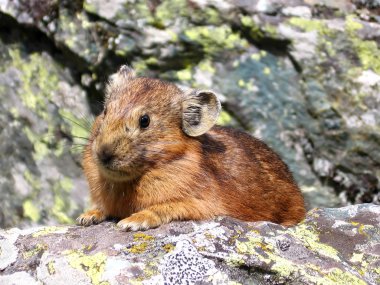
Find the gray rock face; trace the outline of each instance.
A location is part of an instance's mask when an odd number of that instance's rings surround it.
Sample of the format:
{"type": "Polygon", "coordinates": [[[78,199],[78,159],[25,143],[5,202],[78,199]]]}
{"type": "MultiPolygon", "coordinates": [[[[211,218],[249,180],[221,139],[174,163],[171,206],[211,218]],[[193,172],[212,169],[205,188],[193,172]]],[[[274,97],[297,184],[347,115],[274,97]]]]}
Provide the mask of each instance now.
{"type": "Polygon", "coordinates": [[[22,227],[32,224],[45,224],[72,223],[74,218],[81,212],[85,205],[87,193],[87,186],[81,172],[79,152],[75,149],[74,144],[84,141],[74,137],[86,135],[86,131],[81,129],[77,124],[84,124],[83,116],[91,118],[84,91],[74,82],[68,70],[59,65],[46,51],[39,52],[29,51],[26,44],[9,44],[10,37],[5,36],[0,41],[0,47],[3,56],[0,71],[0,154],[1,158],[0,171],[0,198],[1,202],[0,217],[0,227],[9,227],[17,224],[22,227]]]}
{"type": "Polygon", "coordinates": [[[363,204],[335,209],[316,209],[309,212],[305,221],[294,227],[288,228],[267,222],[247,223],[229,218],[219,218],[212,221],[198,222],[174,222],[146,232],[127,233],[119,231],[112,222],[106,222],[96,226],[86,227],[48,227],[23,230],[13,229],[0,232],[0,284],[66,284],[315,284],[380,284],[380,207],[372,204],[363,204]]]}
{"type": "Polygon", "coordinates": [[[62,145],[83,144],[87,133],[75,123],[86,124],[85,119],[101,110],[102,92],[106,78],[122,64],[131,64],[141,74],[169,80],[188,87],[212,88],[223,97],[224,111],[219,122],[244,129],[262,139],[277,151],[289,165],[304,193],[309,207],[371,202],[379,204],[380,150],[380,67],[379,63],[380,19],[377,13],[378,1],[302,1],[262,0],[188,1],[184,0],[146,1],[111,0],[106,2],[94,0],[76,1],[14,1],[2,0],[0,4],[0,109],[0,152],[2,157],[0,180],[0,198],[3,202],[0,212],[0,226],[6,226],[70,222],[85,207],[86,185],[81,174],[78,154],[62,145]]]}

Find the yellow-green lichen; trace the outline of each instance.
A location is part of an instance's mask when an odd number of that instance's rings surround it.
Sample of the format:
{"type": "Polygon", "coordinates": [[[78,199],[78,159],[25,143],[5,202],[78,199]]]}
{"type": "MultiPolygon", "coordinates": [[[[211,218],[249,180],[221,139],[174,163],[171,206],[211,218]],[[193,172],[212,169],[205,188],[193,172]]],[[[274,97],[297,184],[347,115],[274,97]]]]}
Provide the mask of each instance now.
{"type": "Polygon", "coordinates": [[[226,261],[227,265],[234,267],[238,267],[242,266],[246,264],[246,262],[243,257],[243,255],[236,253],[232,253],[231,255],[226,258],[226,261]]]}
{"type": "Polygon", "coordinates": [[[277,34],[277,28],[275,26],[268,24],[267,23],[264,27],[264,31],[269,35],[273,37],[277,36],[278,32],[277,34]]]}
{"type": "Polygon", "coordinates": [[[55,151],[54,149],[53,152],[56,157],[61,157],[64,152],[65,148],[65,144],[63,140],[60,140],[56,145],[55,151]]]}
{"type": "Polygon", "coordinates": [[[273,250],[273,246],[265,241],[263,237],[257,236],[252,236],[248,237],[249,242],[240,242],[239,240],[235,241],[237,242],[237,252],[240,253],[245,253],[249,252],[253,253],[257,252],[255,251],[260,248],[265,251],[269,250],[273,250]]]}
{"type": "Polygon", "coordinates": [[[51,210],[54,217],[61,223],[65,224],[69,224],[73,223],[73,219],[69,217],[66,213],[67,209],[65,201],[60,196],[56,195],[54,197],[54,204],[52,209],[51,210]]]}
{"type": "MultiPolygon", "coordinates": [[[[248,241],[236,241],[237,253],[244,254],[253,255],[262,262],[270,266],[271,271],[282,277],[291,277],[296,271],[304,279],[313,284],[332,284],[359,284],[361,285],[366,283],[351,273],[343,271],[337,268],[333,268],[328,272],[320,268],[316,265],[312,263],[302,264],[304,263],[295,263],[279,255],[275,246],[265,241],[263,236],[248,236],[248,241]],[[314,274],[315,272],[319,273],[319,276],[314,274]]],[[[240,261],[235,256],[231,256],[232,265],[235,260],[240,261]]],[[[324,245],[319,247],[325,255],[326,250],[324,245]]],[[[303,231],[302,236],[309,236],[303,231]]],[[[313,248],[316,248],[315,244],[313,248]]]]}
{"type": "Polygon", "coordinates": [[[134,69],[137,74],[142,74],[140,75],[144,74],[144,73],[148,68],[146,62],[143,60],[141,59],[136,61],[132,64],[134,69]]]}
{"type": "Polygon", "coordinates": [[[139,243],[127,249],[130,253],[139,254],[144,253],[148,247],[148,243],[146,242],[142,242],[140,243],[139,243]]]}
{"type": "Polygon", "coordinates": [[[144,241],[154,240],[154,237],[143,233],[135,233],[133,236],[133,240],[135,241],[146,240],[144,241]]]}
{"type": "MultiPolygon", "coordinates": [[[[21,85],[18,91],[19,96],[24,106],[31,110],[48,124],[53,121],[47,109],[48,102],[53,98],[53,94],[57,92],[58,84],[59,80],[57,75],[57,71],[54,65],[47,60],[46,55],[34,53],[24,59],[18,49],[8,51],[12,60],[11,64],[20,71],[20,77],[21,85]]],[[[54,127],[49,125],[43,136],[36,134],[30,127],[24,126],[23,131],[34,146],[34,151],[33,156],[35,160],[40,160],[49,153],[49,144],[52,140],[54,127]]]]}
{"type": "Polygon", "coordinates": [[[13,107],[11,108],[10,109],[10,113],[12,114],[13,118],[17,119],[18,117],[19,119],[19,112],[17,108],[13,107]]]}
{"type": "Polygon", "coordinates": [[[60,180],[59,179],[59,184],[62,189],[66,192],[70,192],[73,188],[74,185],[73,184],[72,180],[69,178],[65,177],[60,180]]]}
{"type": "Polygon", "coordinates": [[[71,179],[67,178],[62,178],[54,183],[53,188],[54,198],[54,202],[53,206],[51,210],[52,215],[61,223],[65,224],[69,224],[73,223],[73,219],[67,215],[67,210],[76,207],[69,200],[64,198],[68,197],[68,193],[72,190],[73,186],[71,179]]]}
{"type": "Polygon", "coordinates": [[[234,60],[232,64],[233,67],[236,68],[240,66],[240,64],[239,60],[234,60]]]}
{"type": "Polygon", "coordinates": [[[67,228],[63,227],[51,226],[49,227],[45,227],[40,230],[39,230],[31,235],[35,238],[38,237],[43,236],[54,233],[63,233],[67,231],[67,228]]]}
{"type": "Polygon", "coordinates": [[[97,13],[97,7],[92,3],[90,2],[92,1],[84,1],[83,4],[83,9],[88,12],[95,14],[97,13]]]}
{"type": "Polygon", "coordinates": [[[152,66],[156,66],[158,64],[158,60],[157,58],[152,56],[152,57],[147,58],[145,61],[147,65],[152,66]]]}
{"type": "Polygon", "coordinates": [[[380,284],[380,267],[378,267],[374,269],[373,272],[373,274],[374,272],[377,276],[375,280],[377,284],[380,284]]]}
{"type": "Polygon", "coordinates": [[[144,270],[144,275],[145,279],[148,279],[152,277],[158,273],[157,266],[156,262],[154,261],[149,261],[148,260],[147,265],[144,270]]]}
{"type": "Polygon", "coordinates": [[[214,25],[219,25],[222,21],[220,15],[220,14],[217,10],[213,8],[208,7],[205,9],[203,9],[202,14],[202,18],[207,20],[208,23],[214,25]]]}
{"type": "Polygon", "coordinates": [[[369,235],[366,231],[373,229],[375,228],[371,225],[359,224],[361,223],[355,222],[351,222],[352,225],[356,227],[357,227],[358,231],[358,233],[367,237],[369,237],[369,235]]]}
{"type": "Polygon", "coordinates": [[[55,262],[53,261],[49,261],[51,262],[48,262],[46,266],[47,266],[47,269],[50,275],[52,275],[56,273],[55,267],[54,264],[55,262]]]}
{"type": "Polygon", "coordinates": [[[210,240],[216,239],[214,238],[216,237],[212,234],[208,232],[205,232],[204,234],[205,238],[209,239],[210,240]]]}
{"type": "Polygon", "coordinates": [[[154,237],[141,232],[140,232],[133,234],[134,241],[142,241],[140,240],[146,241],[150,241],[154,240],[154,237]]]}
{"type": "Polygon", "coordinates": [[[260,53],[255,53],[251,55],[251,59],[256,60],[254,61],[259,61],[261,58],[260,53]]]}
{"type": "Polygon", "coordinates": [[[250,16],[241,15],[240,18],[240,20],[243,26],[246,27],[251,27],[257,24],[254,23],[256,22],[254,22],[252,17],[250,16]]]}
{"type": "Polygon", "coordinates": [[[181,70],[176,73],[178,80],[183,81],[190,81],[192,78],[192,73],[191,68],[187,68],[182,70],[181,70]]]}
{"type": "Polygon", "coordinates": [[[203,252],[206,251],[206,246],[200,246],[198,247],[197,248],[198,253],[199,252],[203,252]]]}
{"type": "MultiPolygon", "coordinates": [[[[154,261],[148,261],[143,269],[143,273],[136,277],[136,278],[128,280],[130,284],[137,285],[146,284],[150,284],[152,283],[149,283],[149,279],[159,274],[158,268],[156,262],[154,261]]],[[[153,283],[151,284],[155,283],[157,282],[151,282],[153,283]]]]}
{"type": "Polygon", "coordinates": [[[34,222],[38,222],[40,219],[40,213],[39,209],[35,206],[31,200],[25,200],[23,203],[23,216],[27,218],[28,218],[34,222]]]}
{"type": "Polygon", "coordinates": [[[63,9],[59,14],[59,19],[60,25],[59,27],[63,35],[62,39],[64,44],[71,50],[75,51],[87,56],[89,55],[90,51],[87,47],[88,41],[82,40],[87,38],[82,36],[88,32],[86,30],[92,29],[93,25],[90,21],[88,21],[86,14],[82,13],[77,13],[74,15],[70,15],[67,10],[63,9]]]}
{"type": "Polygon", "coordinates": [[[247,40],[241,38],[237,33],[233,32],[229,26],[225,25],[222,25],[217,27],[209,26],[200,26],[188,28],[185,32],[186,37],[187,37],[192,41],[196,42],[201,45],[205,53],[209,54],[213,54],[220,51],[224,50],[228,50],[235,49],[240,47],[244,48],[248,46],[247,40]]]}
{"type": "Polygon", "coordinates": [[[217,124],[224,126],[230,124],[232,120],[232,119],[231,115],[227,112],[223,110],[220,114],[217,121],[217,124]]]}
{"type": "Polygon", "coordinates": [[[238,86],[245,89],[249,91],[254,91],[256,87],[255,88],[254,79],[252,78],[248,81],[244,81],[243,79],[239,79],[238,84],[238,86]]]}
{"type": "Polygon", "coordinates": [[[24,259],[28,259],[38,254],[42,251],[46,250],[48,248],[46,244],[38,244],[33,248],[25,252],[23,252],[23,257],[24,259]]]}
{"type": "Polygon", "coordinates": [[[84,272],[91,280],[92,284],[97,285],[105,285],[110,283],[102,280],[102,276],[105,270],[105,263],[108,257],[104,253],[100,252],[93,255],[87,255],[80,251],[70,250],[64,252],[65,256],[66,255],[70,265],[74,268],[84,272]]]}
{"type": "Polygon", "coordinates": [[[366,285],[367,283],[361,280],[351,273],[346,271],[342,271],[342,270],[337,268],[333,268],[331,271],[326,274],[326,278],[330,279],[333,283],[330,284],[339,284],[343,285],[350,284],[362,285],[366,285]]]}
{"type": "Polygon", "coordinates": [[[82,248],[83,252],[88,252],[92,250],[95,246],[94,244],[89,244],[87,245],[83,245],[83,246],[82,248]]]}
{"type": "Polygon", "coordinates": [[[199,69],[203,71],[209,72],[209,73],[213,74],[215,73],[215,69],[212,65],[212,63],[210,59],[204,59],[206,60],[202,60],[198,65],[199,69]]]}
{"type": "Polygon", "coordinates": [[[56,92],[58,84],[58,77],[57,77],[53,67],[47,63],[46,59],[38,53],[32,53],[28,59],[22,58],[19,50],[10,50],[9,53],[12,59],[12,65],[21,71],[21,79],[22,85],[19,94],[21,99],[25,106],[34,111],[43,119],[48,119],[46,104],[48,99],[52,98],[52,93],[56,92]]]}
{"type": "Polygon", "coordinates": [[[326,24],[323,20],[315,19],[308,19],[302,18],[294,17],[289,19],[289,23],[294,26],[299,28],[307,32],[316,31],[321,35],[326,36],[333,36],[333,31],[328,28],[326,24]]]}
{"type": "Polygon", "coordinates": [[[293,26],[298,28],[304,31],[309,32],[316,31],[319,36],[319,48],[330,56],[336,56],[336,51],[333,46],[331,39],[336,37],[337,31],[330,29],[324,21],[319,19],[311,19],[299,18],[295,17],[289,19],[289,23],[293,26]]]}
{"type": "Polygon", "coordinates": [[[358,37],[357,31],[363,28],[363,26],[354,16],[350,15],[346,17],[345,28],[350,40],[351,41],[356,52],[364,69],[371,69],[376,73],[380,74],[380,49],[375,41],[363,40],[358,37]]]}
{"type": "Polygon", "coordinates": [[[348,15],[346,18],[345,24],[345,28],[346,30],[349,34],[354,33],[363,28],[363,24],[362,24],[352,15],[348,15]]]}
{"type": "Polygon", "coordinates": [[[45,138],[35,133],[28,127],[23,127],[23,131],[29,140],[33,145],[34,147],[33,158],[38,161],[43,159],[49,153],[48,142],[48,135],[45,136],[45,138]]]}
{"type": "Polygon", "coordinates": [[[317,253],[333,259],[339,262],[338,252],[336,249],[326,244],[320,242],[318,233],[312,225],[308,225],[303,222],[296,227],[289,229],[289,233],[296,238],[302,242],[305,246],[307,248],[317,253]]]}
{"type": "Polygon", "coordinates": [[[350,261],[355,263],[360,262],[362,262],[364,254],[365,253],[353,253],[352,257],[351,257],[350,261]]]}
{"type": "Polygon", "coordinates": [[[23,175],[26,181],[31,185],[34,190],[38,190],[40,187],[40,181],[28,170],[26,170],[23,175]]]}
{"type": "Polygon", "coordinates": [[[162,1],[158,7],[156,8],[154,18],[152,19],[154,25],[159,27],[163,27],[167,26],[170,21],[180,16],[186,16],[186,13],[188,13],[188,6],[186,1],[184,0],[175,0],[171,1],[162,1]]]}
{"type": "Polygon", "coordinates": [[[251,38],[255,40],[259,40],[264,36],[264,32],[263,31],[258,24],[255,23],[252,17],[248,16],[242,16],[244,15],[240,16],[240,19],[242,26],[248,29],[249,29],[249,34],[251,38]]]}
{"type": "Polygon", "coordinates": [[[256,61],[260,61],[263,58],[267,56],[267,52],[264,50],[262,50],[259,52],[251,54],[250,58],[256,61]]]}
{"type": "Polygon", "coordinates": [[[134,279],[130,279],[129,281],[131,285],[143,285],[143,280],[144,282],[145,278],[140,276],[134,279]]]}
{"type": "Polygon", "coordinates": [[[175,246],[174,244],[168,243],[170,244],[166,244],[162,247],[166,252],[170,252],[174,250],[175,246]]]}
{"type": "Polygon", "coordinates": [[[380,60],[379,62],[380,54],[380,50],[379,50],[375,41],[365,41],[357,39],[353,40],[354,47],[355,47],[359,57],[362,64],[365,69],[371,69],[377,73],[380,74],[380,60]]]}

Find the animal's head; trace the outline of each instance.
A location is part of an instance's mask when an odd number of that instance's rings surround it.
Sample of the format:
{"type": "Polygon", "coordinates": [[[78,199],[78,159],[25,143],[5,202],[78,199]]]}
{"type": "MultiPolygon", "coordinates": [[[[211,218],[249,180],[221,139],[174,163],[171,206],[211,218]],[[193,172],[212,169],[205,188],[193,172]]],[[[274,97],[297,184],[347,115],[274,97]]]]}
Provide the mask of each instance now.
{"type": "Polygon", "coordinates": [[[118,72],[112,76],[107,88],[104,109],[98,118],[98,126],[95,131],[92,143],[92,153],[101,171],[107,178],[117,181],[123,181],[137,178],[150,168],[180,158],[186,149],[188,141],[207,132],[216,123],[221,107],[220,102],[212,91],[197,90],[181,91],[176,85],[159,80],[140,77],[136,77],[133,70],[126,66],[122,66],[118,72]]]}

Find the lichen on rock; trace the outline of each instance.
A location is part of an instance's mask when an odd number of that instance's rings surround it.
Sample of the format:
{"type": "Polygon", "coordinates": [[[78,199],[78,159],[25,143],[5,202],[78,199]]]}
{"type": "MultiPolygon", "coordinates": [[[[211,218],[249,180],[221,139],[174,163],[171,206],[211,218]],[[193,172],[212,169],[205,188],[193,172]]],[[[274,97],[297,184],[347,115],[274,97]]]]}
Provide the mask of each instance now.
{"type": "Polygon", "coordinates": [[[82,227],[77,226],[26,230],[10,230],[0,232],[0,244],[1,252],[7,251],[9,258],[4,259],[4,255],[0,255],[1,268],[0,281],[5,280],[13,282],[25,273],[36,282],[57,284],[66,280],[83,284],[195,284],[200,281],[204,284],[213,284],[217,282],[224,284],[279,283],[296,284],[377,284],[380,279],[379,264],[380,226],[379,221],[380,207],[372,204],[364,204],[335,209],[331,208],[317,209],[309,212],[305,220],[298,225],[288,228],[268,222],[247,223],[222,216],[211,221],[195,222],[175,222],[144,232],[131,233],[119,231],[110,221],[96,226],[82,227]],[[144,244],[144,250],[128,250],[142,244],[144,244]]]}

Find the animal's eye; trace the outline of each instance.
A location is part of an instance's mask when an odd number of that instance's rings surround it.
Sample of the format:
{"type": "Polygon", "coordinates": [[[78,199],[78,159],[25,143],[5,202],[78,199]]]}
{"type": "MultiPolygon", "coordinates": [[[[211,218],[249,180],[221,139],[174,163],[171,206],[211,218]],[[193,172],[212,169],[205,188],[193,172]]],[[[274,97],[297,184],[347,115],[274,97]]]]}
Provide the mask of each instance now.
{"type": "Polygon", "coordinates": [[[141,128],[147,128],[149,126],[150,122],[150,117],[148,115],[144,115],[140,117],[139,122],[141,128]]]}

